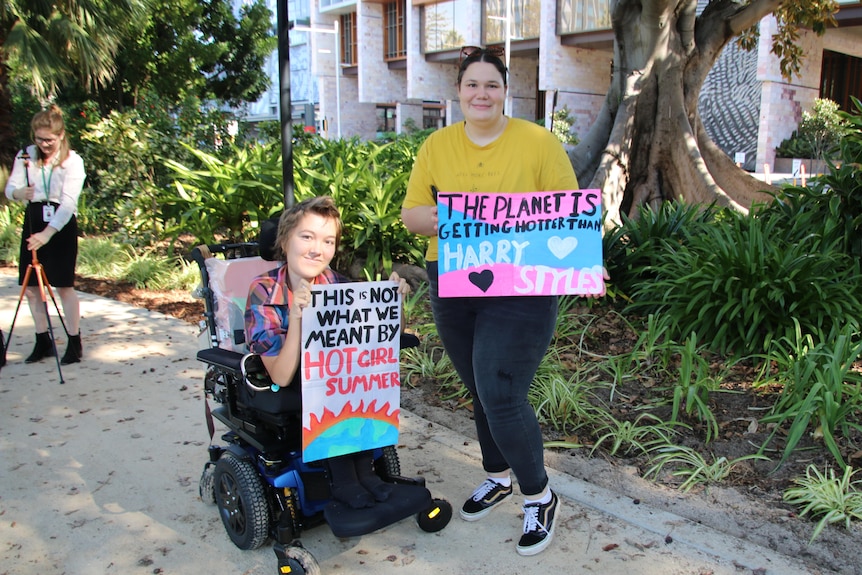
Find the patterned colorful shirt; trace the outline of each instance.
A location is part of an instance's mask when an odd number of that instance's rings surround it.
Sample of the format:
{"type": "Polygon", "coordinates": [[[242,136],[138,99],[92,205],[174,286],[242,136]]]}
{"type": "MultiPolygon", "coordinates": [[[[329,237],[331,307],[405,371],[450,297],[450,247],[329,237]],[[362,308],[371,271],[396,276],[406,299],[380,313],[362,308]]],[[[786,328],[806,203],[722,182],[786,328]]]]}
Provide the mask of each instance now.
{"type": "MultiPolygon", "coordinates": [[[[285,264],[252,280],[249,290],[244,317],[245,323],[246,342],[250,352],[268,356],[277,356],[282,347],[288,328],[290,307],[293,297],[292,291],[287,287],[288,279],[287,265],[285,264]]],[[[313,283],[323,284],[346,283],[348,279],[327,268],[313,283]]]]}

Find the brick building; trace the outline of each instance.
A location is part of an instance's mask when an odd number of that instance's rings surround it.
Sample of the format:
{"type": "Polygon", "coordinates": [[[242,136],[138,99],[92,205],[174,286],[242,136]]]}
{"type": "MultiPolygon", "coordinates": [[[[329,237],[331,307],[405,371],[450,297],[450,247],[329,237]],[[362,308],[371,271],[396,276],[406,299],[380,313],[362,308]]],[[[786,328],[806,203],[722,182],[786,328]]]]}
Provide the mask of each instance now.
{"type": "MultiPolygon", "coordinates": [[[[510,80],[509,115],[548,122],[553,110],[566,106],[575,120],[572,131],[583,135],[600,109],[608,87],[613,48],[609,17],[610,0],[316,0],[286,0],[293,28],[290,32],[291,101],[293,121],[315,126],[330,137],[374,138],[382,132],[401,132],[410,127],[442,126],[461,119],[454,83],[459,48],[464,45],[507,45],[510,80]]],[[[761,21],[761,44],[755,52],[744,52],[729,44],[708,78],[701,95],[700,110],[707,129],[718,145],[734,158],[744,153],[744,167],[759,171],[764,164],[773,165],[775,147],[797,127],[802,115],[818,97],[832,98],[848,109],[850,94],[862,98],[862,2],[839,1],[843,6],[837,17],[840,26],[820,37],[805,32],[800,39],[807,55],[800,75],[789,82],[781,77],[777,58],[768,51],[770,38],[777,25],[771,16],[761,21]]],[[[273,88],[248,108],[248,121],[279,118],[278,56],[275,52],[269,62],[273,88]]],[[[275,15],[275,0],[268,0],[275,15]]]]}

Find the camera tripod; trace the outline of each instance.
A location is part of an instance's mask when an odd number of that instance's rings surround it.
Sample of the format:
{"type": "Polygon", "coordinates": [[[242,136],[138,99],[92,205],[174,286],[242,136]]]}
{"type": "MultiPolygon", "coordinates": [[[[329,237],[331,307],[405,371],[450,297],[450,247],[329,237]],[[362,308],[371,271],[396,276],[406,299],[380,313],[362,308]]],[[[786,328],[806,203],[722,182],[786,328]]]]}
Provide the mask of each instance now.
{"type": "Polygon", "coordinates": [[[54,355],[61,384],[65,383],[63,377],[59,355],[57,348],[50,314],[48,308],[48,297],[49,295],[64,330],[68,335],[68,331],[56,301],[53,291],[35,250],[31,250],[32,261],[28,266],[24,276],[19,297],[9,332],[0,359],[0,366],[4,365],[6,359],[5,354],[8,349],[19,311],[30,281],[31,275],[35,273],[39,290],[40,297],[46,315],[49,337],[54,355]]]}

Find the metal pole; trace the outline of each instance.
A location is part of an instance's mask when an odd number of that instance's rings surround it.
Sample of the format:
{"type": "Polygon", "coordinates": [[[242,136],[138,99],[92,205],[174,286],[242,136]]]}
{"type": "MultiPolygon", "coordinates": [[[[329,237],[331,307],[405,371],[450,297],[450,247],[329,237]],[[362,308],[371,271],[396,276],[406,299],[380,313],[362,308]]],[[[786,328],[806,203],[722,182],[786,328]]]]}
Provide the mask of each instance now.
{"type": "Polygon", "coordinates": [[[339,18],[336,18],[333,24],[335,35],[335,58],[336,94],[336,111],[337,133],[337,137],[340,141],[342,137],[341,110],[341,96],[340,92],[341,74],[340,47],[340,43],[339,18]]]}
{"type": "Polygon", "coordinates": [[[285,209],[292,207],[294,203],[293,161],[292,156],[292,118],[290,84],[290,63],[289,18],[287,0],[277,0],[277,22],[278,44],[280,103],[280,118],[282,145],[283,196],[285,209]]]}
{"type": "MultiPolygon", "coordinates": [[[[511,76],[509,72],[510,68],[511,38],[512,8],[512,0],[506,0],[506,16],[505,21],[506,25],[505,38],[505,53],[507,73],[511,76]]],[[[511,116],[512,114],[512,102],[510,92],[508,89],[505,105],[505,113],[511,116]]]]}

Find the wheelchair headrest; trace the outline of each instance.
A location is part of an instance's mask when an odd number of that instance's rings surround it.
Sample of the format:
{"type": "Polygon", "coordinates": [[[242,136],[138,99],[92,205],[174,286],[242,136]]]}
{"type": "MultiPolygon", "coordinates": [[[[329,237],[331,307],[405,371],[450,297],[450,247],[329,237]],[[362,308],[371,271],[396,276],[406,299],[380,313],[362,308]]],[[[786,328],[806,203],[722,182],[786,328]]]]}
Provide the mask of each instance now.
{"type": "Polygon", "coordinates": [[[275,254],[276,241],[278,228],[279,219],[281,214],[279,213],[262,223],[258,239],[259,249],[259,254],[262,259],[269,261],[275,261],[278,259],[275,254]]]}

